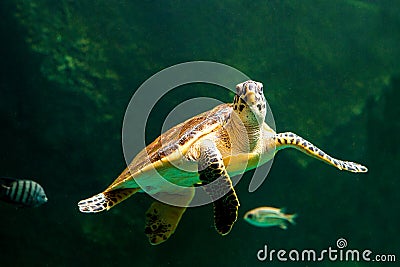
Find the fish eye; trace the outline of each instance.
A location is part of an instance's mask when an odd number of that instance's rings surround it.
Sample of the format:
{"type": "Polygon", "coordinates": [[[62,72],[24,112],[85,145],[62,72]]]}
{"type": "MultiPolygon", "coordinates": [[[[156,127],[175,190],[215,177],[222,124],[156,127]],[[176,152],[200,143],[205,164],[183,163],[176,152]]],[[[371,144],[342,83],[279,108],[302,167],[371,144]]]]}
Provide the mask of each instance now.
{"type": "Polygon", "coordinates": [[[249,214],[248,213],[247,218],[252,219],[253,218],[253,214],[249,214]]]}

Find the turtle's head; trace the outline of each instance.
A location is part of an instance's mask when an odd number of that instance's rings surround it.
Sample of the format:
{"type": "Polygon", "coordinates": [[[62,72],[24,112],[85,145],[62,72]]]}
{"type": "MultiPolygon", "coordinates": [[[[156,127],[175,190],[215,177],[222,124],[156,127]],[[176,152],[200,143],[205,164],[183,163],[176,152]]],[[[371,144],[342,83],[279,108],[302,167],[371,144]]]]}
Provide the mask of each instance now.
{"type": "Polygon", "coordinates": [[[241,83],[236,86],[236,94],[234,98],[233,108],[235,112],[239,115],[240,119],[246,124],[259,125],[263,123],[266,115],[266,100],[263,93],[263,84],[259,82],[248,80],[248,81],[241,83]]]}

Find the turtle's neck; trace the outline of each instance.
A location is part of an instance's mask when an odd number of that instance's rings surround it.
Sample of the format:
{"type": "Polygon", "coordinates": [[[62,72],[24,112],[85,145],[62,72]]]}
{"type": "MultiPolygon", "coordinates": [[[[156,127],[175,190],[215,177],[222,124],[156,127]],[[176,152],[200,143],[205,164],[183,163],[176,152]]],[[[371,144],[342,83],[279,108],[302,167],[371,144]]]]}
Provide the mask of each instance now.
{"type": "MultiPolygon", "coordinates": [[[[253,150],[256,146],[260,138],[261,134],[260,126],[257,122],[255,123],[252,121],[243,121],[234,110],[231,115],[231,120],[227,123],[226,128],[230,135],[232,145],[233,144],[237,144],[236,150],[237,148],[241,152],[248,152],[253,150]]],[[[249,111],[253,117],[254,116],[250,111],[249,111]]],[[[243,118],[243,112],[242,115],[243,118]]]]}

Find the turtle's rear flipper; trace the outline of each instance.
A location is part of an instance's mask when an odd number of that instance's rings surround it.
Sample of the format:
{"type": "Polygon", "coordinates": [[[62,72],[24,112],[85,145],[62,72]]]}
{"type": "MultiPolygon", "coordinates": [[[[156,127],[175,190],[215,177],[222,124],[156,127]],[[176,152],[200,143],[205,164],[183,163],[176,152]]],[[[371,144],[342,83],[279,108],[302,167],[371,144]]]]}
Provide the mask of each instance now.
{"type": "Polygon", "coordinates": [[[292,147],[297,149],[311,156],[327,163],[339,169],[340,170],[344,170],[356,173],[363,173],[368,171],[367,167],[357,163],[346,161],[339,160],[334,158],[330,156],[314,145],[308,141],[297,135],[288,131],[287,133],[279,133],[275,135],[275,141],[276,149],[279,150],[288,147],[292,147]]]}
{"type": "Polygon", "coordinates": [[[146,222],[145,231],[144,231],[152,245],[156,245],[160,244],[168,239],[174,232],[182,216],[186,209],[186,207],[179,207],[173,206],[156,201],[154,201],[146,213],[146,222]]]}
{"type": "Polygon", "coordinates": [[[118,189],[111,191],[101,193],[87,199],[79,201],[78,206],[80,211],[84,213],[95,213],[111,209],[112,207],[126,199],[138,191],[140,189],[133,189],[127,188],[129,189],[118,189]]]}
{"type": "Polygon", "coordinates": [[[222,235],[225,235],[229,233],[234,223],[237,219],[238,214],[239,202],[230,178],[225,168],[221,154],[213,142],[207,140],[202,143],[200,151],[199,168],[199,173],[200,179],[204,184],[203,188],[210,197],[213,202],[214,208],[214,222],[217,232],[222,235]]]}
{"type": "Polygon", "coordinates": [[[193,199],[195,191],[193,187],[188,187],[181,191],[177,190],[173,193],[169,192],[162,192],[158,193],[158,197],[160,197],[165,200],[166,199],[173,197],[175,203],[179,203],[181,207],[174,206],[163,203],[157,201],[153,202],[149,209],[147,210],[146,215],[146,222],[145,231],[144,231],[152,245],[157,245],[162,243],[168,239],[174,232],[181,218],[187,207],[193,199]]]}

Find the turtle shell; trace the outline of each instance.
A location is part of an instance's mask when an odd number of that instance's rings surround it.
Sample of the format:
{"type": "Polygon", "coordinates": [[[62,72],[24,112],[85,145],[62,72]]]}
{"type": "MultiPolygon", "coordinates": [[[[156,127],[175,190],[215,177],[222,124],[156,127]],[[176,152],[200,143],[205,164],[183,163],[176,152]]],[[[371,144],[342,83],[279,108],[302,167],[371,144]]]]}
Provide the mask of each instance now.
{"type": "Polygon", "coordinates": [[[200,114],[187,120],[186,121],[175,126],[164,133],[157,138],[143,150],[139,152],[129,165],[113,183],[109,187],[107,191],[112,189],[136,177],[138,173],[145,171],[147,166],[156,166],[158,162],[164,161],[166,160],[171,161],[185,154],[191,145],[203,136],[215,131],[227,123],[233,110],[233,105],[229,103],[227,104],[222,104],[209,111],[200,114]]]}

